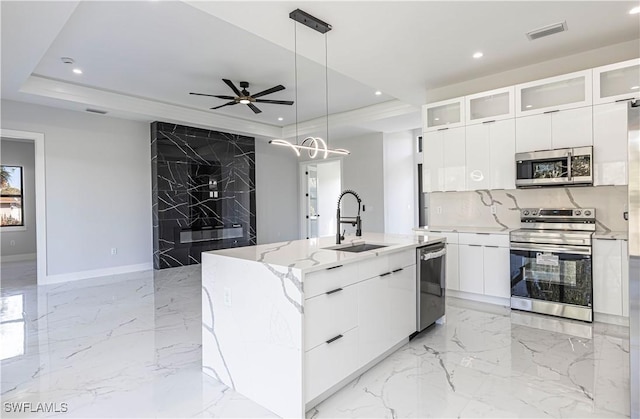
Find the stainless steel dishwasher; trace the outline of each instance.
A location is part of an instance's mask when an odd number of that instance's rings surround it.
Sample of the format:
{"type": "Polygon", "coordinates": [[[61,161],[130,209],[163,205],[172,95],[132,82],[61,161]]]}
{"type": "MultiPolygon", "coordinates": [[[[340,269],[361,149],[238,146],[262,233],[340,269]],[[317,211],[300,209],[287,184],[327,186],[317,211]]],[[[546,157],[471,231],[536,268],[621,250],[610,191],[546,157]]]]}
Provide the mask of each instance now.
{"type": "Polygon", "coordinates": [[[418,248],[417,253],[418,272],[417,279],[417,331],[420,332],[435,322],[445,314],[445,300],[446,280],[445,276],[446,256],[446,244],[443,242],[418,248]]]}

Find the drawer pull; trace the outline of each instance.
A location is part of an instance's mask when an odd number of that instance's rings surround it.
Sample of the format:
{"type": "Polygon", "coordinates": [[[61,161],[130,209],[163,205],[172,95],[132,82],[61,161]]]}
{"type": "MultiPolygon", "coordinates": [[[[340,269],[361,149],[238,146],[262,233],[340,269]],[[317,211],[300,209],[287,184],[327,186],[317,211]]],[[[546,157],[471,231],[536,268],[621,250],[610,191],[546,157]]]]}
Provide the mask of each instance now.
{"type": "Polygon", "coordinates": [[[559,112],[559,110],[552,110],[544,112],[544,114],[548,114],[552,113],[559,112]]]}
{"type": "Polygon", "coordinates": [[[395,273],[399,272],[403,270],[403,268],[398,268],[400,269],[396,269],[391,272],[395,273]]]}
{"type": "Polygon", "coordinates": [[[343,337],[343,335],[341,334],[339,335],[338,335],[326,341],[327,344],[329,344],[343,337]]]}
{"type": "Polygon", "coordinates": [[[469,244],[470,247],[482,247],[482,245],[474,244],[469,244]]]}
{"type": "Polygon", "coordinates": [[[492,248],[499,248],[499,246],[495,245],[485,245],[485,247],[492,248]]]}
{"type": "Polygon", "coordinates": [[[344,265],[336,265],[338,266],[329,267],[331,268],[326,268],[326,270],[330,270],[339,268],[343,266],[344,265]]]}
{"type": "Polygon", "coordinates": [[[383,277],[391,274],[391,272],[387,272],[382,274],[378,275],[381,277],[383,277]]]}
{"type": "Polygon", "coordinates": [[[326,292],[326,295],[330,295],[332,294],[343,290],[343,288],[339,288],[326,292]]]}
{"type": "Polygon", "coordinates": [[[442,131],[450,129],[448,127],[446,128],[442,128],[438,129],[438,131],[442,131]]]}

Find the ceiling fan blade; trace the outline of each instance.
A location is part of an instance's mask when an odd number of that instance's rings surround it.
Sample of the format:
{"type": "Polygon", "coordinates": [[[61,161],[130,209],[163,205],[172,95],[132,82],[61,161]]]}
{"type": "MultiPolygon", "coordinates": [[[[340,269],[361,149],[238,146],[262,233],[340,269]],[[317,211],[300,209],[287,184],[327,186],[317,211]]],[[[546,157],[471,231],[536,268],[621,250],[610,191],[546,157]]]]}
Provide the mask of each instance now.
{"type": "Polygon", "coordinates": [[[238,89],[231,80],[226,79],[222,79],[234,92],[237,96],[242,96],[241,92],[238,89]]]}
{"type": "Polygon", "coordinates": [[[246,105],[253,110],[253,112],[257,114],[262,112],[261,110],[254,105],[250,103],[246,105]]]}
{"type": "Polygon", "coordinates": [[[254,98],[256,98],[273,93],[279,91],[283,90],[286,88],[282,85],[279,85],[263,91],[256,94],[250,95],[254,98]]]}
{"type": "Polygon", "coordinates": [[[274,100],[256,99],[255,102],[262,103],[278,104],[285,105],[292,105],[295,103],[292,101],[274,100]]]}
{"type": "Polygon", "coordinates": [[[209,108],[213,110],[215,109],[218,109],[227,106],[229,106],[237,104],[237,102],[233,101],[231,101],[216,107],[209,108]]]}
{"type": "Polygon", "coordinates": [[[203,96],[212,97],[229,100],[233,100],[236,98],[232,96],[217,95],[205,94],[199,93],[195,93],[191,92],[190,94],[192,95],[196,95],[203,96]]]}

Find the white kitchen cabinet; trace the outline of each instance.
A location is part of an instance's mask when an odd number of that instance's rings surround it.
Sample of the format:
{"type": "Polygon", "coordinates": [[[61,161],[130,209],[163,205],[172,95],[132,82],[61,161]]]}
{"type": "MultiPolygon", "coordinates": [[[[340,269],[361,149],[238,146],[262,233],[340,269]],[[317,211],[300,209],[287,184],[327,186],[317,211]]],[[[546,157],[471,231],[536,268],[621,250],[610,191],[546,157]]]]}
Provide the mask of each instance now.
{"type": "Polygon", "coordinates": [[[585,107],[516,118],[516,153],[563,148],[589,146],[593,145],[592,116],[592,107],[585,107]]]}
{"type": "Polygon", "coordinates": [[[490,145],[489,144],[491,166],[490,171],[490,182],[489,189],[515,189],[515,148],[516,146],[515,119],[507,119],[488,124],[490,133],[489,137],[490,145]]]}
{"type": "Polygon", "coordinates": [[[423,106],[423,131],[428,132],[444,128],[451,128],[463,126],[465,121],[464,114],[464,97],[461,97],[444,101],[428,104],[423,106]]]}
{"type": "Polygon", "coordinates": [[[515,93],[515,87],[511,86],[505,88],[497,89],[468,96],[465,97],[465,104],[466,126],[470,125],[499,120],[513,118],[515,114],[515,101],[514,97],[515,93]]]}
{"type": "Polygon", "coordinates": [[[358,328],[356,327],[340,335],[337,335],[333,338],[339,338],[331,342],[325,342],[309,351],[305,352],[305,400],[308,401],[312,400],[357,370],[360,366],[358,355],[358,328]]]}
{"type": "Polygon", "coordinates": [[[495,122],[466,126],[466,190],[492,189],[515,189],[515,119],[508,119],[495,122]]]}
{"type": "Polygon", "coordinates": [[[423,192],[444,191],[444,158],[443,137],[442,132],[437,131],[435,132],[425,132],[423,136],[423,163],[422,167],[423,175],[423,192]]]}
{"type": "Polygon", "coordinates": [[[624,101],[633,98],[640,98],[640,58],[595,68],[593,70],[593,100],[594,104],[610,103],[620,100],[624,101]]]}
{"type": "Polygon", "coordinates": [[[416,291],[417,280],[416,275],[416,265],[412,265],[397,269],[392,274],[387,276],[388,295],[390,304],[389,315],[390,320],[389,337],[390,338],[389,345],[394,345],[410,335],[417,330],[416,323],[417,304],[416,291]]]}
{"type": "Polygon", "coordinates": [[[516,85],[516,117],[538,114],[551,111],[557,111],[588,106],[592,105],[592,70],[586,70],[563,75],[516,85]]]}
{"type": "Polygon", "coordinates": [[[387,294],[387,281],[385,277],[375,277],[359,283],[358,285],[358,316],[359,336],[358,355],[360,364],[363,365],[371,361],[382,353],[388,348],[390,321],[389,314],[387,308],[389,304],[389,297],[387,294]]]}
{"type": "Polygon", "coordinates": [[[628,101],[607,103],[593,106],[593,144],[594,186],[605,185],[628,185],[627,160],[628,133],[627,129],[628,109],[628,101]]]}
{"type": "Polygon", "coordinates": [[[446,288],[452,290],[460,290],[459,271],[458,263],[459,259],[459,253],[458,244],[453,244],[447,243],[446,248],[446,262],[445,266],[446,288]]]}
{"type": "Polygon", "coordinates": [[[357,326],[357,290],[355,285],[351,285],[343,288],[339,287],[317,296],[305,300],[305,349],[309,350],[325,342],[338,334],[345,332],[357,326]]]}
{"type": "Polygon", "coordinates": [[[628,244],[628,240],[618,240],[620,247],[621,261],[622,265],[621,270],[622,294],[622,316],[629,317],[629,267],[628,244]]]}
{"type": "Polygon", "coordinates": [[[466,189],[471,191],[483,189],[489,189],[491,184],[490,175],[491,170],[490,151],[490,124],[479,124],[477,125],[471,125],[466,127],[466,145],[465,149],[466,157],[466,189]]]}
{"type": "Polygon", "coordinates": [[[465,127],[454,128],[438,131],[442,134],[443,148],[444,184],[444,191],[465,191],[465,127]]]}
{"type": "Polygon", "coordinates": [[[593,312],[622,316],[622,263],[621,246],[618,240],[595,239],[593,242],[592,252],[593,290],[593,312]]]}
{"type": "Polygon", "coordinates": [[[509,298],[511,294],[510,283],[510,255],[508,247],[488,246],[483,246],[483,253],[484,294],[497,297],[509,298]]]}
{"type": "Polygon", "coordinates": [[[465,180],[465,127],[458,128],[447,128],[432,132],[425,132],[423,139],[423,192],[450,191],[460,191],[464,190],[465,180]]]}
{"type": "Polygon", "coordinates": [[[484,262],[483,249],[481,245],[469,244],[458,244],[459,256],[459,275],[460,291],[478,294],[484,294],[484,262]]]}

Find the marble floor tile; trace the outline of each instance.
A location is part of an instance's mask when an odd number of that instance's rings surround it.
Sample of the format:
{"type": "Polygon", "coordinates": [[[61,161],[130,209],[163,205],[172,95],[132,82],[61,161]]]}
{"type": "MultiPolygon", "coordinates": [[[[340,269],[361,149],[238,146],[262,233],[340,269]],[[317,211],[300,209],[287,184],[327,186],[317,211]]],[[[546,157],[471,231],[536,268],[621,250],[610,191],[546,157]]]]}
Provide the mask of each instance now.
{"type": "MultiPolygon", "coordinates": [[[[35,262],[2,263],[0,291],[0,384],[3,418],[44,417],[271,417],[275,415],[202,373],[200,266],[193,266],[98,278],[42,287],[35,286],[35,262]],[[60,410],[65,402],[67,411],[17,413],[5,410],[29,401],[34,411],[41,402],[60,410]]],[[[458,417],[629,417],[629,344],[627,328],[596,323],[592,325],[561,320],[545,323],[546,316],[512,312],[507,308],[449,299],[445,324],[434,325],[306,414],[310,418],[339,417],[395,418],[458,417]],[[552,323],[554,328],[532,327],[552,323]]]]}

